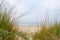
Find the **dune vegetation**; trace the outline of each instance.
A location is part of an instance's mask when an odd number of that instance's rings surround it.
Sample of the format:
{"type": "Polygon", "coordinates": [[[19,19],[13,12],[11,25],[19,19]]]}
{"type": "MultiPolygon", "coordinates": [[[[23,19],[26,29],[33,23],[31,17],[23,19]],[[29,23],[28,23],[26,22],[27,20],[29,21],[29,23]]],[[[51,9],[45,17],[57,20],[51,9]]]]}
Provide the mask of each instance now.
{"type": "Polygon", "coordinates": [[[9,7],[9,11],[4,5],[4,0],[0,5],[0,40],[18,40],[19,38],[19,37],[24,39],[27,40],[28,39],[25,35],[27,34],[24,32],[20,31],[19,32],[17,28],[15,28],[16,25],[15,24],[13,16],[11,15],[13,12],[12,6],[10,9],[9,7]]]}
{"type": "Polygon", "coordinates": [[[41,26],[43,28],[40,30],[38,30],[34,33],[28,33],[21,31],[20,32],[17,28],[13,28],[15,27],[15,24],[13,23],[15,23],[13,18],[12,18],[11,14],[13,11],[11,7],[7,12],[7,9],[2,7],[5,7],[1,5],[3,5],[3,3],[1,3],[0,6],[0,40],[20,40],[18,39],[23,40],[60,40],[60,23],[57,23],[57,22],[52,25],[47,26],[46,24],[45,26],[45,24],[41,26]]]}
{"type": "Polygon", "coordinates": [[[56,24],[46,27],[46,25],[44,25],[42,26],[42,30],[39,31],[39,29],[36,33],[35,31],[35,35],[34,33],[32,37],[33,39],[34,40],[60,40],[60,23],[54,23],[56,24]]]}

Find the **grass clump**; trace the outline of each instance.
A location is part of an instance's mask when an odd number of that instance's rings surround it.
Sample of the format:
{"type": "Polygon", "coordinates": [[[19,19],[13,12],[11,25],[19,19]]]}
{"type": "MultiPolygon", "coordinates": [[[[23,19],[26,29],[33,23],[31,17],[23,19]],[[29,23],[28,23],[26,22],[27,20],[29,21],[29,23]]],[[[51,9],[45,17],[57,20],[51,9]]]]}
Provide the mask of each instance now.
{"type": "Polygon", "coordinates": [[[60,40],[60,23],[55,23],[54,25],[50,26],[49,25],[47,29],[46,25],[44,25],[42,26],[42,30],[35,32],[35,34],[33,34],[32,39],[35,40],[60,40]]]}
{"type": "Polygon", "coordinates": [[[19,38],[15,37],[18,35],[15,34],[19,31],[18,30],[13,28],[14,27],[13,20],[12,22],[13,18],[11,21],[11,14],[12,12],[10,8],[7,12],[7,9],[5,8],[4,7],[2,2],[0,5],[0,40],[17,40],[19,38]]]}
{"type": "Polygon", "coordinates": [[[4,2],[4,0],[0,5],[0,40],[19,40],[19,38],[23,38],[20,40],[28,40],[27,33],[20,31],[18,31],[18,28],[14,28],[17,26],[13,23],[15,23],[12,15],[11,15],[13,12],[12,8],[13,7],[9,8],[9,11],[6,7],[5,9],[4,2]]]}

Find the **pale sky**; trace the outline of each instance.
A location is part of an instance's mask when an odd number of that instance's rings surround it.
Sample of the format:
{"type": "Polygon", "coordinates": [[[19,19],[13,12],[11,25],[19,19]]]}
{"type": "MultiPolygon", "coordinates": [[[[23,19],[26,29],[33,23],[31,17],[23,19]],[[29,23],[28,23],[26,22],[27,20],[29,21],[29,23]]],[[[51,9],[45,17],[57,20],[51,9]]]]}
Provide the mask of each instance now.
{"type": "Polygon", "coordinates": [[[46,17],[46,19],[49,18],[49,23],[50,21],[54,22],[57,18],[58,22],[60,20],[59,16],[60,18],[60,0],[6,0],[6,1],[9,5],[10,6],[15,6],[15,11],[17,11],[16,16],[15,14],[15,18],[16,18],[24,14],[28,14],[20,18],[19,18],[15,20],[19,20],[16,22],[21,25],[21,24],[28,25],[26,24],[30,25],[34,25],[38,23],[36,22],[40,22],[40,24],[42,20],[43,22],[46,17]]]}

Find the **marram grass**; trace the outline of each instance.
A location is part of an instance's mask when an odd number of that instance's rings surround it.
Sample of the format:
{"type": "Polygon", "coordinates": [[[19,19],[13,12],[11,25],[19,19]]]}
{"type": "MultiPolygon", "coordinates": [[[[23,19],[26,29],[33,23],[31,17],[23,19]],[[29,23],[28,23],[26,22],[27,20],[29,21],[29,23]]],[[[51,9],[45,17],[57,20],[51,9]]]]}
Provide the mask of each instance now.
{"type": "Polygon", "coordinates": [[[10,14],[9,16],[10,12],[10,9],[9,11],[5,10],[2,6],[3,4],[4,3],[0,4],[0,40],[17,40],[18,39],[15,34],[17,34],[15,33],[19,31],[17,29],[13,29],[14,25],[11,19],[10,18],[10,14]]]}
{"type": "Polygon", "coordinates": [[[13,11],[11,7],[9,10],[5,8],[4,3],[3,1],[0,5],[0,40],[19,40],[19,36],[20,37],[23,39],[21,40],[25,39],[23,40],[28,40],[27,35],[25,32],[18,31],[18,29],[13,27],[16,25],[13,23],[15,23],[13,18],[11,17],[14,17],[10,15],[14,12],[13,11]]]}
{"type": "Polygon", "coordinates": [[[32,39],[35,40],[60,40],[60,23],[55,23],[54,25],[48,26],[48,28],[44,25],[43,27],[42,25],[42,30],[35,32],[35,34],[33,34],[32,39]]]}

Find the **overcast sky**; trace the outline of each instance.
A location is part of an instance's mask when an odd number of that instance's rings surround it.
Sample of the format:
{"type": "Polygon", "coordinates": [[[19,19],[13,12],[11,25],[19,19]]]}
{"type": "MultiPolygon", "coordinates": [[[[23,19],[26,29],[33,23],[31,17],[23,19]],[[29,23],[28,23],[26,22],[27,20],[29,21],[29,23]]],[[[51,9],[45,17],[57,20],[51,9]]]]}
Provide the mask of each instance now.
{"type": "Polygon", "coordinates": [[[22,24],[27,25],[28,24],[29,25],[33,24],[32,25],[38,24],[36,23],[38,22],[42,23],[40,22],[44,21],[45,17],[47,20],[49,17],[49,21],[53,21],[52,22],[56,20],[56,18],[59,22],[60,18],[59,19],[60,16],[60,0],[6,0],[7,3],[9,3],[9,6],[15,6],[15,11],[17,12],[15,16],[15,18],[16,18],[24,14],[27,14],[22,17],[17,19],[18,21],[17,20],[18,24],[22,24]]]}

